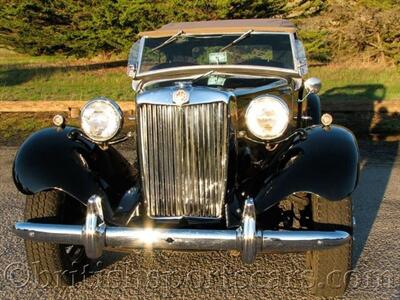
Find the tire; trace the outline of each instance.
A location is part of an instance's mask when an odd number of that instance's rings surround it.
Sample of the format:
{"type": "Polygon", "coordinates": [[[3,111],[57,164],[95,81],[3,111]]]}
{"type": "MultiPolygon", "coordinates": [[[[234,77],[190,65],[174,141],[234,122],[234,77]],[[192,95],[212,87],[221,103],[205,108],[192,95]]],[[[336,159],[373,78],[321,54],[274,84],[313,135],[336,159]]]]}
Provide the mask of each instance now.
{"type": "MultiPolygon", "coordinates": [[[[25,240],[25,245],[28,264],[32,272],[34,278],[42,287],[49,286],[66,286],[71,285],[84,279],[89,269],[90,261],[86,256],[83,246],[66,245],[62,245],[25,240]]],[[[41,192],[32,196],[27,196],[25,206],[24,219],[33,222],[64,224],[84,224],[85,207],[81,204],[64,193],[59,191],[48,191],[46,192],[41,192]]]]}
{"type": "MultiPolygon", "coordinates": [[[[310,292],[316,296],[325,297],[329,297],[342,296],[346,290],[349,280],[352,267],[352,239],[348,243],[338,247],[326,250],[314,251],[307,252],[306,257],[306,264],[309,270],[308,277],[310,292]]],[[[343,230],[352,234],[352,202],[350,197],[344,199],[340,201],[332,201],[313,195],[311,199],[311,206],[313,226],[313,230],[343,230]]]]}

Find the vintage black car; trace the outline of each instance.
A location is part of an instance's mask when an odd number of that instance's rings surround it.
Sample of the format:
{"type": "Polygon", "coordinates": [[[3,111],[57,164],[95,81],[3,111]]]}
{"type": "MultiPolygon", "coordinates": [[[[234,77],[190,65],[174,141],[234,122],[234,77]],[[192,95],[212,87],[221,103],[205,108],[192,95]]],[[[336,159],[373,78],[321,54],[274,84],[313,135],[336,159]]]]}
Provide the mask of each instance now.
{"type": "Polygon", "coordinates": [[[254,262],[257,253],[279,252],[305,252],[311,293],[325,296],[341,295],[345,290],[351,268],[353,221],[351,195],[357,184],[359,169],[359,154],[356,140],[348,129],[333,124],[330,114],[321,115],[319,92],[322,83],[316,78],[305,79],[307,63],[303,47],[293,24],[285,20],[256,19],[167,24],[158,30],[140,33],[141,38],[132,46],[127,70],[135,92],[136,136],[137,164],[132,165],[112,146],[132,137],[120,133],[124,119],[122,111],[114,101],[100,96],[90,101],[81,109],[81,128],[68,127],[60,114],[54,118],[54,127],[41,130],[33,134],[22,144],[15,158],[13,174],[17,188],[27,196],[24,221],[15,224],[14,232],[26,240],[27,259],[41,280],[53,284],[70,284],[84,276],[86,263],[100,257],[104,250],[160,249],[169,250],[227,250],[231,254],[240,253],[242,261],[247,264],[254,262]]]}

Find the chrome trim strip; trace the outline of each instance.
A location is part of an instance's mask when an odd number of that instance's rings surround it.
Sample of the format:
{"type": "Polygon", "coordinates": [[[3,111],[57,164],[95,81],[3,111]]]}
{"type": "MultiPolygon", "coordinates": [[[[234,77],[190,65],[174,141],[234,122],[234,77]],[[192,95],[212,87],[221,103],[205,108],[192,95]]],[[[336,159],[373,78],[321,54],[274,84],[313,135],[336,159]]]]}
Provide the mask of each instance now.
{"type": "MultiPolygon", "coordinates": [[[[149,37],[145,36],[141,37],[142,43],[141,41],[140,50],[139,56],[140,58],[137,72],[134,79],[142,79],[143,77],[165,73],[165,71],[169,71],[188,70],[192,69],[197,70],[203,69],[204,67],[214,69],[224,69],[224,67],[230,68],[234,68],[246,70],[251,69],[262,71],[276,71],[289,74],[298,75],[298,70],[297,70],[295,57],[293,52],[294,50],[294,46],[293,41],[294,37],[294,33],[288,32],[267,32],[253,31],[251,35],[257,35],[261,34],[268,35],[278,35],[276,34],[285,35],[289,35],[291,42],[292,51],[293,55],[293,61],[294,69],[289,69],[272,67],[268,67],[248,65],[214,65],[192,66],[169,68],[164,69],[145,72],[141,72],[141,66],[142,54],[144,49],[145,39],[149,37]]],[[[224,35],[234,35],[243,34],[243,32],[239,32],[235,33],[230,33],[212,34],[217,36],[224,35]]],[[[184,32],[183,36],[193,36],[210,35],[209,33],[199,34],[185,34],[184,32]]]]}
{"type": "MultiPolygon", "coordinates": [[[[198,250],[243,250],[242,246],[240,233],[235,230],[178,229],[142,228],[117,227],[107,226],[104,234],[106,247],[115,247],[143,249],[198,250]]],[[[351,238],[348,232],[340,231],[274,231],[268,230],[262,231],[258,230],[256,233],[256,240],[258,252],[263,253],[276,253],[299,252],[328,249],[340,246],[348,242],[351,238]]],[[[15,234],[23,239],[44,242],[62,244],[71,244],[84,245],[84,241],[82,235],[82,226],[75,225],[48,224],[25,222],[17,222],[14,227],[15,234]]]]}
{"type": "Polygon", "coordinates": [[[238,249],[237,234],[236,230],[207,230],[185,229],[148,229],[126,228],[115,228],[107,231],[106,244],[112,247],[126,247],[136,249],[147,249],[194,250],[221,250],[238,249]]]}
{"type": "Polygon", "coordinates": [[[230,100],[234,95],[232,92],[222,91],[218,89],[214,88],[204,87],[193,87],[190,85],[182,88],[178,86],[167,87],[149,90],[139,94],[136,100],[137,105],[148,104],[168,105],[177,106],[173,101],[173,93],[179,89],[185,90],[189,95],[189,99],[188,103],[184,104],[183,106],[203,104],[218,102],[222,102],[228,104],[230,100]]]}
{"type": "Polygon", "coordinates": [[[296,48],[294,34],[292,33],[289,35],[292,53],[292,56],[294,68],[298,75],[300,75],[299,62],[298,63],[296,52],[295,54],[296,48]]]}
{"type": "Polygon", "coordinates": [[[40,223],[23,222],[17,222],[13,229],[16,235],[26,240],[31,240],[39,242],[49,242],[59,244],[68,244],[83,245],[84,241],[82,237],[82,226],[78,225],[51,224],[40,223]]]}
{"type": "Polygon", "coordinates": [[[14,231],[16,235],[24,239],[43,242],[62,244],[72,244],[83,245],[88,256],[94,259],[102,256],[103,247],[149,249],[192,250],[238,250],[242,252],[242,259],[244,263],[251,263],[255,260],[257,251],[262,252],[300,252],[312,250],[320,250],[340,246],[350,241],[351,237],[347,232],[341,231],[286,231],[256,230],[256,217],[253,199],[246,200],[242,217],[242,226],[236,230],[173,229],[116,227],[104,225],[101,203],[101,197],[94,195],[89,200],[86,219],[84,226],[76,225],[46,224],[26,222],[19,222],[14,225],[14,231]]]}
{"type": "Polygon", "coordinates": [[[255,261],[257,250],[257,242],[256,219],[256,215],[255,211],[254,202],[252,198],[248,198],[245,202],[243,209],[242,220],[241,227],[238,229],[240,233],[242,247],[241,252],[241,258],[244,263],[249,264],[255,261]]]}
{"type": "Polygon", "coordinates": [[[136,79],[137,77],[137,75],[140,71],[142,64],[143,51],[145,42],[145,38],[143,36],[140,40],[139,49],[138,59],[138,63],[137,70],[133,79],[136,79]]]}
{"type": "Polygon", "coordinates": [[[136,75],[135,79],[143,79],[160,76],[166,76],[170,74],[194,73],[199,74],[202,70],[202,72],[214,70],[219,71],[223,71],[233,73],[241,72],[245,74],[253,74],[258,72],[259,75],[262,76],[262,74],[284,74],[288,76],[295,76],[299,77],[298,71],[291,69],[287,69],[275,67],[265,67],[250,65],[196,65],[194,66],[187,66],[171,68],[166,68],[164,69],[146,72],[136,75]]]}
{"type": "MultiPolygon", "coordinates": [[[[171,82],[173,81],[177,82],[181,81],[191,82],[200,75],[198,74],[192,74],[194,75],[189,75],[182,77],[178,77],[163,79],[158,79],[149,81],[145,83],[141,86],[141,91],[146,91],[147,87],[157,83],[167,82],[171,82]]],[[[278,76],[274,76],[274,77],[270,76],[250,75],[244,75],[246,74],[239,75],[234,73],[216,72],[212,72],[213,76],[226,76],[230,77],[251,78],[256,78],[254,79],[262,78],[266,78],[280,80],[284,80],[288,81],[288,80],[278,76]]],[[[214,88],[210,87],[208,88],[212,89],[214,88]]],[[[238,89],[234,89],[235,92],[238,89]]]]}
{"type": "Polygon", "coordinates": [[[247,199],[245,203],[241,226],[236,230],[177,229],[141,228],[106,226],[103,219],[103,213],[101,205],[101,198],[94,194],[89,200],[86,216],[86,221],[83,226],[77,225],[46,224],[26,222],[19,222],[15,224],[13,229],[16,235],[27,240],[50,243],[83,245],[89,258],[96,259],[102,255],[104,247],[115,247],[143,249],[198,250],[236,250],[241,251],[243,263],[251,263],[255,260],[257,251],[262,252],[299,252],[326,249],[342,245],[350,241],[351,237],[347,232],[341,231],[288,231],[256,230],[256,217],[253,199],[247,199]]]}
{"type": "Polygon", "coordinates": [[[101,202],[102,201],[100,197],[96,195],[94,195],[89,198],[87,205],[87,209],[86,220],[85,224],[82,228],[82,239],[83,243],[87,257],[92,258],[96,258],[101,256],[105,243],[105,230],[106,226],[104,220],[102,207],[101,202]]]}

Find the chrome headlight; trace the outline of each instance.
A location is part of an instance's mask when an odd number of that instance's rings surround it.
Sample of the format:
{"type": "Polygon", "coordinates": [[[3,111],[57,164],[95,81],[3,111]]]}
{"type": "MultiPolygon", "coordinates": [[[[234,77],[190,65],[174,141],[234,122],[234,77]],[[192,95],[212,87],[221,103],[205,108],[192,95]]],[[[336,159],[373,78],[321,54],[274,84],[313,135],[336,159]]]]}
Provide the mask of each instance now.
{"type": "Polygon", "coordinates": [[[256,98],[250,102],[245,115],[246,123],[248,130],[255,136],[264,140],[269,140],[277,138],[283,134],[287,128],[289,121],[289,110],[287,104],[279,97],[271,95],[265,95],[256,98]]]}
{"type": "Polygon", "coordinates": [[[91,139],[96,142],[104,142],[109,140],[116,136],[122,127],[123,119],[123,114],[119,106],[112,100],[105,98],[95,98],[87,103],[82,109],[81,114],[81,127],[85,134],[91,139]]]}

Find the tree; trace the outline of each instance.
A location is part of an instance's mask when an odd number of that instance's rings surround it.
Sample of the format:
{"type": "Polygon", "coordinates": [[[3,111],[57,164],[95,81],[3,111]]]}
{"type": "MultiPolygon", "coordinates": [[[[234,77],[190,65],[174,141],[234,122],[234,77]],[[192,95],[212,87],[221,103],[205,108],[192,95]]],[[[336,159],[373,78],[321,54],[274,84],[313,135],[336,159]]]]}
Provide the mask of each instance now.
{"type": "Polygon", "coordinates": [[[3,1],[0,11],[0,44],[17,51],[34,55],[61,53],[68,55],[83,56],[88,56],[103,52],[107,53],[123,51],[130,47],[139,31],[154,29],[166,23],[176,21],[190,21],[223,18],[227,0],[222,0],[210,2],[205,0],[187,1],[182,6],[182,1],[177,0],[155,1],[105,0],[101,1],[97,0],[60,0],[56,1],[40,0],[3,1]]]}
{"type": "Polygon", "coordinates": [[[286,4],[287,0],[230,0],[229,3],[229,10],[225,18],[231,19],[252,18],[266,18],[275,16],[284,13],[284,8],[286,4]]]}

